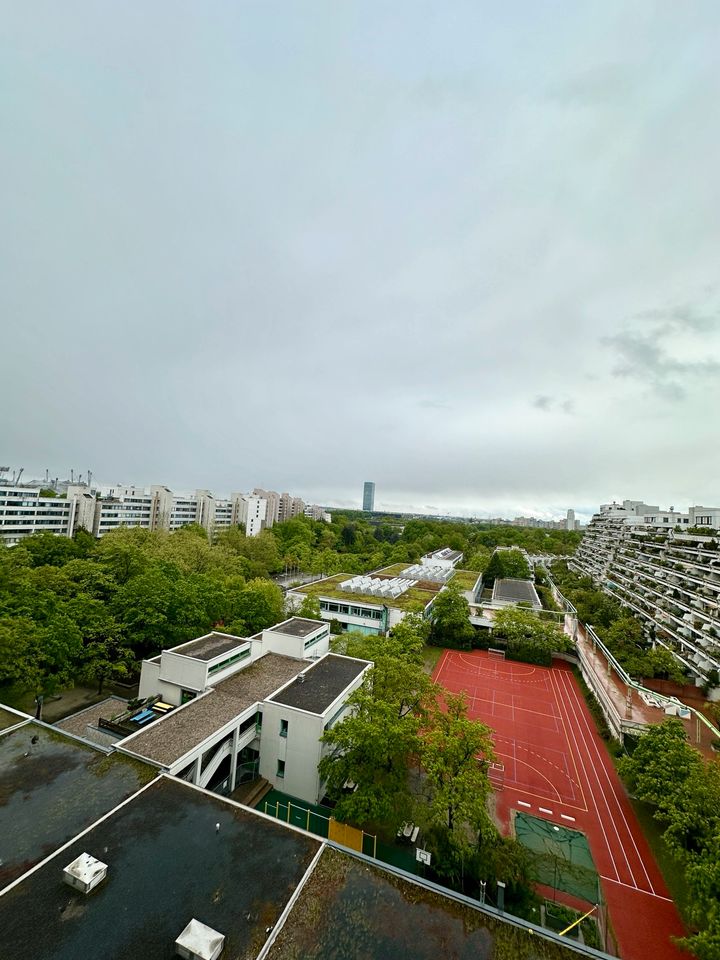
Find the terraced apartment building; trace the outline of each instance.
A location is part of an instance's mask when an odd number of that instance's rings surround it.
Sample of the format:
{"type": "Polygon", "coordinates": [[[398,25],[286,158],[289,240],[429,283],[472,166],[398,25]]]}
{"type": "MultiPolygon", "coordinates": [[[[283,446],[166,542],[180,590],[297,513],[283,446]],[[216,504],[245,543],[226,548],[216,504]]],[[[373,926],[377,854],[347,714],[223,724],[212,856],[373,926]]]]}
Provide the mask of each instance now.
{"type": "Polygon", "coordinates": [[[589,576],[642,620],[648,637],[669,650],[694,678],[697,685],[705,684],[710,670],[720,670],[720,508],[696,506],[683,513],[672,509],[665,511],[639,501],[626,500],[621,503],[603,504],[589,525],[571,566],[589,576]]]}

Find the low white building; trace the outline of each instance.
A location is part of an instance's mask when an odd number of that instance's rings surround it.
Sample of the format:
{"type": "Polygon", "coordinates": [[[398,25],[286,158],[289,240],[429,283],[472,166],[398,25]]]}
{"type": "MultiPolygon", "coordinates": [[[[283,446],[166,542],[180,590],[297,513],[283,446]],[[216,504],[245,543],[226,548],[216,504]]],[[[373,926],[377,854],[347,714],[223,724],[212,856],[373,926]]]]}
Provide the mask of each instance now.
{"type": "MultiPolygon", "coordinates": [[[[261,775],[280,790],[312,803],[319,801],[322,790],[317,774],[323,730],[341,717],[347,697],[358,687],[371,663],[329,653],[329,626],[325,622],[293,617],[246,639],[215,632],[163,652],[142,665],[140,698],[150,698],[150,705],[115,730],[121,733],[137,721],[140,729],[118,741],[116,748],[202,787],[230,793],[242,782],[261,775]]],[[[104,730],[113,726],[100,722],[104,730]]]]}
{"type": "Polygon", "coordinates": [[[459,565],[463,558],[462,552],[446,547],[424,555],[421,559],[421,564],[430,567],[449,569],[454,569],[459,565]]]}

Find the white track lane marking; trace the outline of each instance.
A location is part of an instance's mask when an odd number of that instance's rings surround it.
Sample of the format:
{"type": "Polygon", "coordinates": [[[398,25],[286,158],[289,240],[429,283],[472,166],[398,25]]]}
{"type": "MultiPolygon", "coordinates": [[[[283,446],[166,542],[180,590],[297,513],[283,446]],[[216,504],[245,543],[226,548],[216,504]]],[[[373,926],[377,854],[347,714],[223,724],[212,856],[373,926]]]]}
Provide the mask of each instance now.
{"type": "MultiPolygon", "coordinates": [[[[589,727],[588,719],[577,699],[577,692],[571,681],[569,686],[584,722],[585,729],[589,732],[592,746],[603,774],[608,785],[613,799],[618,809],[643,873],[650,888],[650,892],[656,895],[645,865],[644,860],[639,851],[633,834],[622,806],[621,800],[601,755],[596,741],[589,727]]],[[[609,812],[610,808],[607,796],[601,785],[599,775],[595,773],[609,812]]],[[[619,835],[614,817],[613,824],[619,841],[619,835]]],[[[635,880],[634,871],[630,869],[631,877],[635,880]]],[[[627,862],[627,857],[623,844],[623,853],[627,862]]],[[[583,735],[584,742],[587,748],[587,741],[583,735]]],[[[568,689],[568,684],[564,684],[565,689],[568,689]]]]}
{"type": "MultiPolygon", "coordinates": [[[[575,745],[575,754],[581,765],[591,799],[593,805],[595,809],[597,822],[599,823],[603,834],[610,861],[615,872],[617,880],[619,881],[619,875],[608,839],[604,824],[600,816],[599,811],[595,797],[587,771],[584,758],[580,753],[579,746],[572,723],[570,723],[570,727],[575,745]]],[[[556,690],[555,695],[557,704],[561,711],[565,709],[566,705],[563,699],[556,690]]],[[[569,733],[565,725],[565,735],[568,740],[568,747],[572,752],[572,746],[569,741],[569,733]]],[[[551,674],[551,680],[555,689],[555,679],[554,674],[551,674]]],[[[569,714],[567,714],[566,720],[570,722],[569,714]]]]}

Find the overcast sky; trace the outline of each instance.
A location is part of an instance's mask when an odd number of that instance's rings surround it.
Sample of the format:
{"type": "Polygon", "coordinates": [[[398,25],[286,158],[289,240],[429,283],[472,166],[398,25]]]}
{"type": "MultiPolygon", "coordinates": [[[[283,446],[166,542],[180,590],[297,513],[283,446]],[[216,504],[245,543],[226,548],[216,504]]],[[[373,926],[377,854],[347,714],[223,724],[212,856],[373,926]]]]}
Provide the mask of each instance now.
{"type": "Polygon", "coordinates": [[[0,376],[0,462],[34,475],[92,469],[99,482],[164,483],[180,491],[204,486],[222,494],[263,485],[327,504],[359,506],[364,479],[377,482],[376,508],[496,515],[590,513],[604,500],[627,497],[678,507],[720,503],[720,5],[717,0],[516,2],[385,0],[309,2],[75,2],[0,2],[0,376]]]}

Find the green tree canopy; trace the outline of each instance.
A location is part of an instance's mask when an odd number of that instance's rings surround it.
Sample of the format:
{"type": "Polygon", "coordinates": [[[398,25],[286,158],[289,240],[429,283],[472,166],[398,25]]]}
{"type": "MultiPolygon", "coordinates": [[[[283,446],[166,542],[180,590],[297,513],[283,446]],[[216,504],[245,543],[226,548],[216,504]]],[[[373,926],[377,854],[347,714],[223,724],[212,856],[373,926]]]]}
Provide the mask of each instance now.
{"type": "Polygon", "coordinates": [[[451,580],[451,584],[441,591],[434,600],[431,610],[431,626],[429,640],[432,645],[462,649],[470,649],[475,632],[469,621],[470,611],[469,604],[458,586],[454,585],[451,580]]]}

